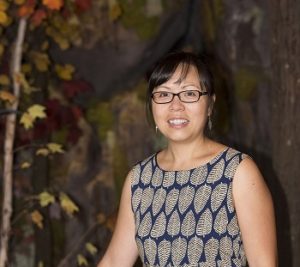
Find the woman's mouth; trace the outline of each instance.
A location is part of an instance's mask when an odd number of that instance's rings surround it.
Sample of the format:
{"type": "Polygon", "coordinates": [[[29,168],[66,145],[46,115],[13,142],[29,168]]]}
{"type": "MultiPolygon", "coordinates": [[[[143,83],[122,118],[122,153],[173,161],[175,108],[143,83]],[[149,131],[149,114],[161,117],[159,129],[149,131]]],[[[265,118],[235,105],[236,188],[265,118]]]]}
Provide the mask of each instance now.
{"type": "Polygon", "coordinates": [[[187,124],[188,124],[189,121],[185,119],[169,119],[168,122],[170,126],[178,128],[185,126],[187,124]]]}

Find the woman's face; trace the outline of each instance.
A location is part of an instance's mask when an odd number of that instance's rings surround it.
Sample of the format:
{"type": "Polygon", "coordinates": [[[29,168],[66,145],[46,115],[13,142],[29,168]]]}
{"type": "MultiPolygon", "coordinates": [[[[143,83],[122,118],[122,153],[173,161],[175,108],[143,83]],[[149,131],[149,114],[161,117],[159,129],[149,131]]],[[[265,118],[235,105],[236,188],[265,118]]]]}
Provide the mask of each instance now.
{"type": "MultiPolygon", "coordinates": [[[[203,137],[205,127],[208,116],[211,112],[212,104],[210,100],[211,97],[203,94],[197,102],[189,103],[183,103],[176,95],[170,103],[162,104],[157,104],[152,99],[152,109],[154,121],[162,134],[170,141],[177,142],[190,142],[202,137],[203,137]]],[[[159,92],[164,92],[179,93],[188,90],[196,90],[204,93],[204,88],[201,88],[199,80],[199,75],[196,68],[194,66],[190,66],[187,74],[185,78],[181,79],[182,66],[180,64],[173,75],[168,81],[154,89],[152,93],[159,92]]],[[[166,95],[162,93],[161,95],[166,95]]]]}

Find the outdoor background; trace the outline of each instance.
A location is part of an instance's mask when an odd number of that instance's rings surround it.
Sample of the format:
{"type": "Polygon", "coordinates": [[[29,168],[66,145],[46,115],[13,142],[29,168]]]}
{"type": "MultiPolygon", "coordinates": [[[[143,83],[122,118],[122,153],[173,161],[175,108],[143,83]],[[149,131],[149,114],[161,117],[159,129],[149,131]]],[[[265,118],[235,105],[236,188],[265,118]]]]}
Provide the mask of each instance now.
{"type": "Polygon", "coordinates": [[[276,210],[280,266],[300,266],[300,165],[300,1],[292,0],[112,0],[0,0],[0,157],[1,255],[8,256],[9,266],[25,267],[78,266],[96,266],[110,239],[116,217],[121,188],[125,177],[133,164],[159,149],[165,141],[147,123],[144,105],[148,76],[155,62],[169,51],[182,50],[205,53],[215,77],[217,98],[213,120],[213,135],[217,140],[251,155],[260,167],[273,196],[276,210]]]}

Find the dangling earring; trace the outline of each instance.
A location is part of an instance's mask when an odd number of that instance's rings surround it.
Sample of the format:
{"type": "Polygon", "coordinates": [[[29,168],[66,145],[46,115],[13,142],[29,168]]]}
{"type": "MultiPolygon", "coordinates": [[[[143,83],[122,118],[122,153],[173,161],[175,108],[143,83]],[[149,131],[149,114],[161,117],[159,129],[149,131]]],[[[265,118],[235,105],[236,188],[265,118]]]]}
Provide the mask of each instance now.
{"type": "Polygon", "coordinates": [[[156,125],[155,127],[156,135],[158,131],[158,127],[156,125]]]}
{"type": "Polygon", "coordinates": [[[208,127],[211,132],[212,129],[212,122],[210,114],[208,117],[208,127]]]}

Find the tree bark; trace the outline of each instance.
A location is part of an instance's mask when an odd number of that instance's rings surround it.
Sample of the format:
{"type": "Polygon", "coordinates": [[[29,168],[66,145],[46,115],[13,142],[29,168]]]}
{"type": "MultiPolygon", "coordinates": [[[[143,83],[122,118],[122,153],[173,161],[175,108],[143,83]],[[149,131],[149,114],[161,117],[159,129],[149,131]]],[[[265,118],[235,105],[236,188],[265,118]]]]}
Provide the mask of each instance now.
{"type": "Polygon", "coordinates": [[[282,0],[276,1],[271,1],[272,11],[273,38],[272,49],[273,68],[272,89],[272,101],[273,105],[272,110],[273,146],[273,165],[285,195],[286,204],[284,199],[278,199],[277,208],[278,225],[279,253],[280,266],[300,266],[300,202],[299,194],[300,182],[300,171],[299,167],[300,151],[300,89],[300,15],[300,2],[296,0],[282,0]]]}
{"type": "MultiPolygon", "coordinates": [[[[0,255],[0,266],[3,267],[7,265],[8,259],[8,249],[10,234],[11,226],[11,222],[13,195],[13,152],[14,142],[16,126],[16,120],[17,114],[13,113],[8,116],[6,122],[5,136],[4,149],[4,162],[3,185],[3,200],[2,217],[1,232],[0,255]]],[[[12,108],[16,112],[18,109],[19,100],[20,92],[20,84],[17,76],[20,72],[22,57],[22,48],[24,40],[26,30],[27,20],[24,18],[22,18],[19,23],[17,37],[13,53],[12,68],[12,74],[14,94],[16,98],[15,102],[13,103],[12,108]]]]}

